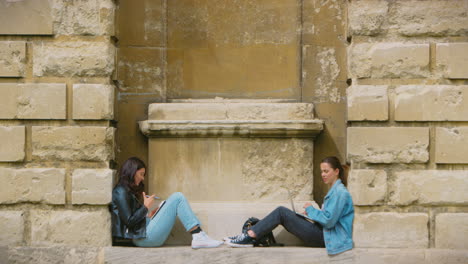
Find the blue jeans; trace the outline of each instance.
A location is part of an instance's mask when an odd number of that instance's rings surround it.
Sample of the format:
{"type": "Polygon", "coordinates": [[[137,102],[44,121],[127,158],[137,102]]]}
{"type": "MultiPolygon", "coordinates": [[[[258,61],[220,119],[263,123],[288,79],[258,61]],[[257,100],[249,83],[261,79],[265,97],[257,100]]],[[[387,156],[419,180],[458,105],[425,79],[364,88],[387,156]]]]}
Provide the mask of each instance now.
{"type": "Polygon", "coordinates": [[[162,246],[167,239],[175,223],[178,216],[187,231],[200,224],[199,221],[193,212],[187,200],[183,194],[179,192],[175,192],[167,200],[165,205],[164,205],[153,219],[146,217],[146,238],[140,239],[134,239],[133,242],[136,246],[143,247],[157,247],[162,246]]]}
{"type": "Polygon", "coordinates": [[[301,239],[305,244],[306,246],[317,247],[325,247],[324,241],[323,230],[322,226],[316,223],[312,223],[305,219],[295,214],[295,212],[285,207],[279,206],[268,215],[250,228],[257,236],[259,238],[270,232],[280,224],[289,232],[301,239]]]}

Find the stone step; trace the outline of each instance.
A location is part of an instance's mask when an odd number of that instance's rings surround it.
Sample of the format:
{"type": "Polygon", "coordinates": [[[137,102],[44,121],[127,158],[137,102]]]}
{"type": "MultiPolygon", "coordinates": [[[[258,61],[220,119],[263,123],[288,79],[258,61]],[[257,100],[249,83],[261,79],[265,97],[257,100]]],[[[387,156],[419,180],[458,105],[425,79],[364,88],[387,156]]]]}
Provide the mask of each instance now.
{"type": "Polygon", "coordinates": [[[204,249],[194,250],[187,246],[175,247],[147,248],[132,248],[110,247],[104,249],[104,263],[112,264],[127,263],[135,263],[142,264],[151,263],[190,264],[207,263],[214,264],[218,263],[223,264],[242,264],[246,263],[267,264],[286,264],[290,263],[299,264],[303,263],[312,264],[342,263],[351,264],[360,264],[364,263],[381,264],[439,264],[443,263],[462,264],[466,264],[468,260],[468,250],[428,249],[379,249],[375,248],[369,249],[360,248],[349,251],[333,256],[329,256],[324,248],[288,247],[254,248],[230,248],[224,245],[222,247],[213,249],[204,249]]]}
{"type": "MultiPolygon", "coordinates": [[[[193,210],[201,222],[203,230],[207,232],[212,237],[220,240],[224,237],[239,234],[244,223],[249,217],[256,217],[261,219],[280,205],[291,209],[290,203],[280,203],[276,202],[272,203],[234,202],[194,202],[190,203],[193,210]]],[[[185,245],[190,244],[191,239],[191,235],[187,233],[181,223],[177,221],[166,243],[168,245],[185,245]]],[[[293,246],[304,245],[299,239],[292,235],[279,225],[273,232],[278,243],[283,243],[288,246],[293,246]]],[[[296,210],[301,209],[305,201],[296,201],[295,206],[296,210]]]]}

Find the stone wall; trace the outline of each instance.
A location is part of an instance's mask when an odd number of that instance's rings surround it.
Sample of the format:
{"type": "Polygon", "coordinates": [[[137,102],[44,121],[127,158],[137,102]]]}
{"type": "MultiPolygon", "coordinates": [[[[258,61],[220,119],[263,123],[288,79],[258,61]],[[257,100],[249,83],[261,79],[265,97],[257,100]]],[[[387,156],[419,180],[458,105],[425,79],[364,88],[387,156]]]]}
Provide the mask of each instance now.
{"type": "MultiPolygon", "coordinates": [[[[117,62],[118,104],[117,145],[116,160],[119,165],[130,156],[141,156],[145,162],[148,155],[147,139],[138,131],[137,122],[148,119],[147,108],[148,103],[169,102],[186,99],[212,99],[220,97],[226,99],[276,99],[284,101],[313,103],[315,112],[326,124],[324,131],[318,136],[314,150],[314,173],[318,174],[319,160],[328,155],[337,155],[344,159],[346,143],[346,8],[347,2],[340,0],[325,1],[319,0],[200,0],[192,1],[144,0],[140,1],[120,0],[117,12],[116,33],[118,40],[117,62]]],[[[320,202],[326,191],[326,186],[318,178],[314,183],[314,194],[320,202]]]]}
{"type": "MultiPolygon", "coordinates": [[[[10,261],[24,263],[33,259],[31,253],[42,255],[41,261],[55,261],[53,246],[107,246],[111,245],[110,220],[107,205],[110,201],[114,172],[111,168],[111,162],[114,158],[114,88],[112,80],[114,69],[115,46],[112,37],[114,33],[114,15],[115,3],[111,0],[64,1],[59,0],[39,1],[0,1],[0,180],[0,224],[3,228],[0,237],[0,248],[9,252],[10,261]]],[[[67,262],[78,256],[91,260],[97,259],[97,249],[72,251],[63,249],[69,253],[62,253],[67,262]]]]}
{"type": "Polygon", "coordinates": [[[374,0],[370,1],[350,1],[348,8],[348,28],[350,44],[348,48],[348,73],[353,83],[348,89],[347,159],[352,165],[349,188],[353,197],[357,214],[354,227],[355,242],[357,247],[468,249],[468,197],[465,192],[468,188],[468,155],[467,148],[468,102],[467,93],[468,85],[468,1],[395,1],[374,0]]]}

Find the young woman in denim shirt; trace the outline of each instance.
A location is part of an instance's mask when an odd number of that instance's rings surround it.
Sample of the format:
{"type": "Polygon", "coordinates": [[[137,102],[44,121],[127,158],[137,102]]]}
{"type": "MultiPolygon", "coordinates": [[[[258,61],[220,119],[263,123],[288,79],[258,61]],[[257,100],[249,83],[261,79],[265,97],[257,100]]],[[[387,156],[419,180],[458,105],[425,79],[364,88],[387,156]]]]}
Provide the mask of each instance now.
{"type": "Polygon", "coordinates": [[[333,255],[349,250],[353,248],[352,231],[352,227],[354,215],[354,210],[351,196],[345,186],[347,182],[345,172],[338,158],[334,157],[328,157],[323,159],[320,165],[322,179],[330,188],[326,196],[321,210],[313,207],[311,203],[304,204],[305,214],[315,222],[311,222],[285,207],[279,207],[244,233],[237,236],[226,238],[226,243],[232,247],[252,247],[256,238],[260,238],[264,235],[270,232],[280,224],[284,226],[286,230],[298,237],[308,246],[321,247],[326,247],[328,254],[333,255]]]}
{"type": "Polygon", "coordinates": [[[112,194],[112,201],[110,205],[112,220],[112,232],[114,245],[123,245],[115,242],[127,241],[141,247],[158,247],[163,245],[171,231],[178,216],[186,230],[192,234],[192,248],[210,248],[220,246],[223,242],[212,239],[203,232],[200,227],[200,222],[195,215],[183,194],[179,192],[172,194],[154,217],[150,217],[149,210],[155,201],[155,195],[150,196],[145,194],[143,181],[146,173],[146,167],[143,161],[135,157],[132,157],[125,161],[119,173],[119,182],[114,188],[112,194]]]}

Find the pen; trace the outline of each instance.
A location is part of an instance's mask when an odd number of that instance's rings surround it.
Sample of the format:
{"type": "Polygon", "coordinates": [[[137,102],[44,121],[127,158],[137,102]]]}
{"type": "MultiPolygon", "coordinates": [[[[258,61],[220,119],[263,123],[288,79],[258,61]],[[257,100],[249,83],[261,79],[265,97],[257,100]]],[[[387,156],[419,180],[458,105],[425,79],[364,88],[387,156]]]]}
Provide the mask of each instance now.
{"type": "MultiPolygon", "coordinates": [[[[160,199],[160,197],[156,197],[155,195],[154,199],[160,199]]],[[[151,196],[149,195],[144,195],[148,198],[151,196]]]]}

